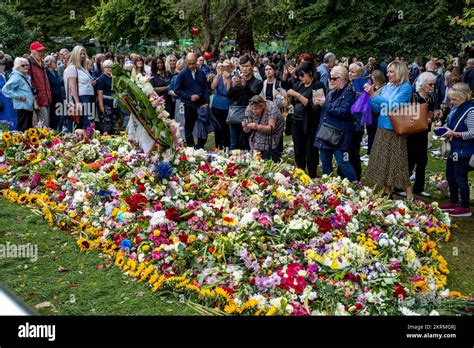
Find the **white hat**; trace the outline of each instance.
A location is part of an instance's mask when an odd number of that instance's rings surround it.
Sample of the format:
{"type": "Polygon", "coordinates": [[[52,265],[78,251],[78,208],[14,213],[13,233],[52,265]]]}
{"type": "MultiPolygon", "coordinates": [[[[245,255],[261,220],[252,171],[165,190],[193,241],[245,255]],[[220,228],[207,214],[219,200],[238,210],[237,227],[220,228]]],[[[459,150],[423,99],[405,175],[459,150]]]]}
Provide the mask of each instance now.
{"type": "Polygon", "coordinates": [[[107,60],[106,60],[102,63],[102,67],[105,68],[111,68],[113,65],[113,61],[109,59],[107,60]]]}

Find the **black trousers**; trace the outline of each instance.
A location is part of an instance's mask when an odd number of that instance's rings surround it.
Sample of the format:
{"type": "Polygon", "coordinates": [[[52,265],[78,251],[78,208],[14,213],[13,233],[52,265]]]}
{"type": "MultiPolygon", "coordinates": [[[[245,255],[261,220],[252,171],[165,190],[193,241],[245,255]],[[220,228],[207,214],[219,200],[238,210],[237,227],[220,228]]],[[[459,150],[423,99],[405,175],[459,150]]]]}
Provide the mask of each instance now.
{"type": "Polygon", "coordinates": [[[292,130],[292,136],[294,144],[295,161],[298,168],[304,170],[308,169],[308,174],[311,178],[315,178],[317,175],[317,168],[319,161],[319,149],[313,146],[314,141],[315,139],[316,129],[305,130],[304,124],[304,120],[297,120],[293,119],[292,130]]]}
{"type": "Polygon", "coordinates": [[[26,110],[22,109],[17,109],[16,112],[18,119],[18,130],[23,132],[33,127],[32,121],[33,115],[33,111],[26,110]]]}
{"type": "Polygon", "coordinates": [[[425,131],[418,133],[407,136],[407,145],[408,159],[409,175],[411,175],[416,166],[416,178],[413,187],[413,191],[417,193],[423,192],[425,187],[425,177],[426,167],[428,163],[428,131],[425,131]]]}
{"type": "Polygon", "coordinates": [[[215,131],[215,147],[221,149],[226,148],[230,146],[230,134],[229,125],[227,125],[226,121],[228,114],[228,109],[219,109],[212,106],[212,112],[215,117],[218,121],[222,129],[215,131]]]}
{"type": "MultiPolygon", "coordinates": [[[[349,158],[349,162],[355,170],[356,177],[359,182],[361,179],[362,167],[360,157],[360,153],[361,143],[363,136],[364,132],[355,132],[355,130],[352,134],[350,147],[348,152],[349,158]]],[[[345,177],[341,170],[338,168],[337,174],[342,178],[346,178],[345,177]]]]}
{"type": "MultiPolygon", "coordinates": [[[[186,104],[184,105],[185,117],[185,135],[187,146],[194,147],[195,145],[193,134],[194,127],[198,118],[197,111],[197,107],[190,105],[186,104]]],[[[203,148],[206,143],[207,139],[198,139],[198,143],[196,147],[199,148],[203,148]]]]}

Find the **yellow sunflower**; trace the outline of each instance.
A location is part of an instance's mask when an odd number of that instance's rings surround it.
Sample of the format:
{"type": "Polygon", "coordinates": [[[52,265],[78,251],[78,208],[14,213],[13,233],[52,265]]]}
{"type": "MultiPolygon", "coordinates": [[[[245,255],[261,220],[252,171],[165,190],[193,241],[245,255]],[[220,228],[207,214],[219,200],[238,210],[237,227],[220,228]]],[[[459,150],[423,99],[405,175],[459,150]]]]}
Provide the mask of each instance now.
{"type": "Polygon", "coordinates": [[[19,204],[25,204],[28,200],[28,194],[22,194],[18,197],[17,202],[19,204]]]}
{"type": "Polygon", "coordinates": [[[93,242],[85,238],[79,238],[76,243],[80,247],[81,251],[86,252],[92,249],[93,245],[93,242]]]}
{"type": "Polygon", "coordinates": [[[21,138],[16,136],[12,137],[12,143],[15,145],[17,145],[21,143],[21,138]]]}
{"type": "Polygon", "coordinates": [[[8,142],[10,139],[11,141],[12,136],[10,131],[6,131],[8,132],[3,133],[2,137],[3,141],[8,142]]]}
{"type": "Polygon", "coordinates": [[[29,140],[31,144],[35,145],[39,144],[39,140],[38,136],[34,135],[30,137],[29,140]]]}
{"type": "Polygon", "coordinates": [[[428,292],[429,290],[425,282],[426,281],[418,281],[413,285],[412,290],[415,292],[419,291],[424,292],[428,292]]]}

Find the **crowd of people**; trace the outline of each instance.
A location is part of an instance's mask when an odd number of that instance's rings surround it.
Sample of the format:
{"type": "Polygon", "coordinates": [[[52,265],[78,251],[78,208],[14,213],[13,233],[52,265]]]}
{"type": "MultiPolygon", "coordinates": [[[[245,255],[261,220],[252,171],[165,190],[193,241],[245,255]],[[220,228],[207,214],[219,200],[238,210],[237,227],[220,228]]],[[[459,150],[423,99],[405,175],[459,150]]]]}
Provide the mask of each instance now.
{"type": "Polygon", "coordinates": [[[199,52],[150,56],[105,53],[89,58],[84,47],[76,46],[70,51],[64,48],[55,54],[45,55],[45,47],[38,41],[30,45],[30,54],[12,59],[0,52],[1,120],[10,121],[10,129],[23,131],[34,126],[46,126],[62,132],[71,132],[75,128],[87,128],[93,123],[97,129],[110,134],[116,132],[121,122],[121,113],[112,91],[112,64],[118,63],[128,70],[132,79],[140,75],[151,83],[156,93],[165,99],[166,110],[182,127],[182,136],[188,146],[203,148],[207,142],[207,132],[195,131],[201,117],[214,118],[215,148],[230,150],[255,150],[261,152],[262,158],[279,162],[282,156],[284,134],[291,135],[296,166],[306,171],[311,178],[316,178],[320,161],[323,174],[332,174],[334,158],[337,165],[337,174],[351,181],[365,180],[383,187],[387,196],[397,194],[413,200],[414,195],[429,196],[425,189],[425,174],[433,132],[450,141],[451,151],[446,164],[446,182],[439,182],[439,189],[449,188],[449,202],[439,205],[453,216],[470,216],[468,172],[474,169],[474,104],[471,99],[474,86],[474,57],[464,61],[455,57],[448,65],[443,59],[431,58],[423,64],[418,56],[410,63],[399,57],[384,57],[378,65],[376,57],[370,57],[365,64],[358,58],[338,58],[330,51],[319,60],[307,52],[293,58],[274,52],[260,55],[253,52],[226,52],[213,62],[207,62],[199,52]],[[406,136],[395,133],[390,117],[392,111],[412,101],[428,104],[429,126],[427,130],[406,136]],[[366,133],[368,140],[368,167],[363,178],[362,173],[361,145],[366,133]],[[371,115],[352,110],[361,97],[370,100],[371,115]],[[82,113],[77,125],[68,116],[68,106],[72,104],[82,113]]]}

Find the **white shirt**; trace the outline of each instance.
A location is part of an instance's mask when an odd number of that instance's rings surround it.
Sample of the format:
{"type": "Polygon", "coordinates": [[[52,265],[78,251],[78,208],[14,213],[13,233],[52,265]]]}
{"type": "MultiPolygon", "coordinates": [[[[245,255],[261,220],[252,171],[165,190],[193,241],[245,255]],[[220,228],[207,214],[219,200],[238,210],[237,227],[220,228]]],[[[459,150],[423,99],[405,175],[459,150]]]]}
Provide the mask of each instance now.
{"type": "Polygon", "coordinates": [[[78,80],[79,92],[79,96],[87,96],[94,95],[94,88],[91,82],[92,78],[91,76],[84,68],[78,69],[72,64],[65,69],[63,77],[64,77],[64,85],[67,92],[68,85],[68,79],[71,77],[76,78],[77,76],[78,80]]]}

